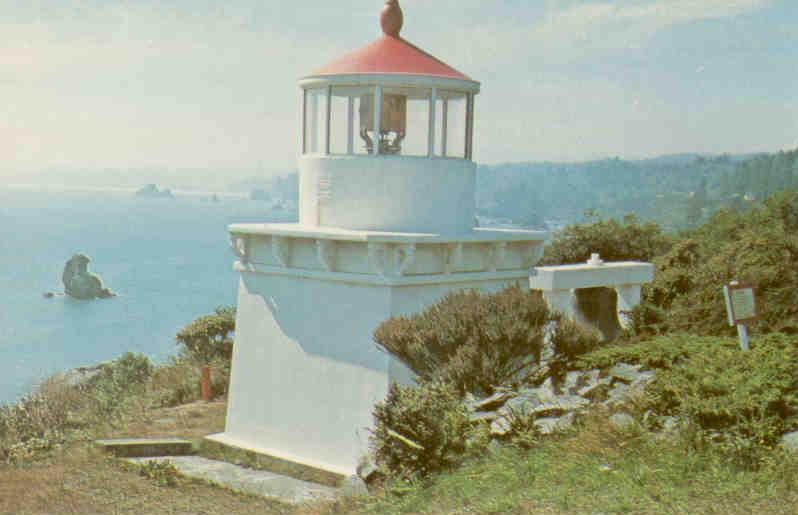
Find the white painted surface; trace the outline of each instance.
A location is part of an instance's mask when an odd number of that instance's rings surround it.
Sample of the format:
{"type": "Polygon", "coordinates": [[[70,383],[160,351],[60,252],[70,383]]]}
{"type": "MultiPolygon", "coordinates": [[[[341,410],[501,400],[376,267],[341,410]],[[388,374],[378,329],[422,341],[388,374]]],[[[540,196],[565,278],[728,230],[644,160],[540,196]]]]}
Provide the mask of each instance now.
{"type": "Polygon", "coordinates": [[[436,88],[440,90],[450,90],[464,93],[468,92],[476,94],[480,92],[480,83],[476,81],[426,75],[406,74],[373,73],[371,74],[351,74],[307,76],[299,80],[299,84],[303,89],[325,87],[329,85],[338,86],[371,86],[379,84],[385,87],[436,88]]]}
{"type": "Polygon", "coordinates": [[[300,225],[344,228],[353,230],[450,234],[468,233],[472,230],[475,211],[475,163],[462,159],[432,159],[425,157],[395,156],[342,156],[304,156],[299,159],[300,203],[300,225]],[[329,188],[322,197],[319,187],[320,182],[325,182],[329,188]]]}
{"type": "Polygon", "coordinates": [[[368,449],[368,428],[373,427],[372,406],[386,396],[390,381],[409,382],[413,376],[407,369],[379,349],[372,339],[373,330],[390,316],[417,312],[452,290],[466,288],[496,291],[514,280],[465,281],[457,283],[402,286],[377,286],[346,284],[296,276],[243,273],[240,285],[236,333],[226,425],[223,437],[240,446],[347,475],[354,473],[358,460],[368,449]]]}
{"type": "Polygon", "coordinates": [[[653,281],[654,265],[650,263],[636,262],[603,262],[598,254],[592,254],[590,261],[584,264],[536,267],[529,280],[530,288],[542,291],[543,297],[549,307],[583,324],[588,324],[587,319],[579,309],[574,290],[598,287],[614,288],[617,296],[616,314],[621,328],[628,328],[631,322],[626,312],[630,311],[641,302],[641,284],[653,281]]]}
{"type": "Polygon", "coordinates": [[[535,272],[530,279],[530,288],[540,290],[563,290],[579,288],[604,287],[614,287],[618,285],[633,284],[641,284],[653,280],[654,268],[652,263],[632,262],[608,262],[598,266],[586,264],[536,267],[535,272]]]}

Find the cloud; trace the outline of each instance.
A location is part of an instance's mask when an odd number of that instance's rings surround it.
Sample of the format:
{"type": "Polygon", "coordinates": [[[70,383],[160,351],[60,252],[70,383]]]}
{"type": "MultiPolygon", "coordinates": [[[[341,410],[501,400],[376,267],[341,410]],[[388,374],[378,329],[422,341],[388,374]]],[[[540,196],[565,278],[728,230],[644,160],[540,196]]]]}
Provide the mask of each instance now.
{"type": "Polygon", "coordinates": [[[637,3],[612,3],[608,2],[581,4],[550,13],[543,22],[534,29],[530,35],[530,39],[543,42],[548,46],[564,46],[587,41],[604,41],[610,45],[621,43],[625,46],[640,43],[658,31],[677,24],[703,20],[733,17],[755,11],[768,6],[769,0],[657,0],[637,3]]]}

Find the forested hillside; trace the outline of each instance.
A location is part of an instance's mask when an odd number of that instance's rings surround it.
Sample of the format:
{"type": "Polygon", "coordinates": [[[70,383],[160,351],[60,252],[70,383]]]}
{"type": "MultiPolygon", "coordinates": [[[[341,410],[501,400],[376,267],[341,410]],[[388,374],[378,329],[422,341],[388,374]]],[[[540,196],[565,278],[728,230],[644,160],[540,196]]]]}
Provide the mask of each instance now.
{"type": "Polygon", "coordinates": [[[515,163],[479,167],[477,179],[477,202],[480,215],[492,218],[506,218],[523,225],[542,226],[547,221],[574,222],[582,220],[586,214],[595,213],[603,217],[618,217],[632,213],[643,219],[656,220],[666,230],[677,230],[696,226],[720,207],[739,207],[767,196],[775,191],[798,186],[798,149],[790,151],[752,156],[729,156],[708,157],[693,155],[678,155],[635,161],[612,159],[573,164],[543,163],[515,163]]]}

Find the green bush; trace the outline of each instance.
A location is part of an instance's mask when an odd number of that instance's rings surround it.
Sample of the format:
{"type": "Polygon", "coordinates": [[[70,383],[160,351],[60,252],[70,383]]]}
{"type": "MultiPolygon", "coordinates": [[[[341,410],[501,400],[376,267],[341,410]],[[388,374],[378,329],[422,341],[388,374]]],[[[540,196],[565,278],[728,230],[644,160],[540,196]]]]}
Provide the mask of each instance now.
{"type": "Polygon", "coordinates": [[[731,335],[735,331],[727,325],[722,285],[733,280],[758,284],[757,298],[763,318],[751,326],[755,332],[798,332],[798,303],[794,294],[798,286],[798,192],[787,191],[772,196],[762,204],[746,211],[719,210],[708,222],[689,234],[667,253],[654,260],[658,270],[653,283],[644,287],[642,301],[632,314],[634,332],[641,336],[671,332],[686,332],[705,335],[731,335]]]}
{"type": "Polygon", "coordinates": [[[85,382],[76,385],[68,384],[57,378],[51,378],[43,382],[35,391],[9,406],[0,406],[0,459],[17,462],[28,460],[38,455],[59,447],[73,433],[78,433],[92,424],[113,422],[115,417],[131,399],[143,394],[154,368],[146,356],[129,353],[101,367],[97,373],[85,382]]]}
{"type": "Polygon", "coordinates": [[[552,343],[560,353],[557,360],[552,363],[552,368],[563,368],[576,356],[597,345],[598,339],[592,334],[569,323],[560,323],[560,315],[549,311],[539,292],[513,286],[494,294],[485,294],[474,291],[463,291],[451,293],[437,303],[420,313],[405,317],[394,317],[381,324],[374,333],[374,339],[383,347],[406,364],[423,380],[435,380],[451,384],[461,393],[490,394],[495,387],[511,381],[520,361],[530,359],[539,362],[547,330],[558,326],[552,333],[552,343]]]}
{"type": "MultiPolygon", "coordinates": [[[[200,398],[200,368],[194,360],[176,357],[169,363],[159,367],[155,370],[149,386],[156,406],[173,406],[194,401],[200,398]]],[[[211,370],[211,393],[213,398],[225,395],[228,390],[231,364],[229,360],[217,357],[209,363],[211,370]]]]}
{"type": "Polygon", "coordinates": [[[218,307],[213,314],[201,316],[184,327],[176,336],[176,341],[182,352],[199,363],[204,364],[209,363],[218,357],[229,361],[232,355],[233,341],[233,334],[235,330],[235,307],[218,307]]]}
{"type": "Polygon", "coordinates": [[[153,481],[160,486],[174,486],[178,484],[179,480],[179,472],[173,463],[168,460],[161,461],[149,460],[138,466],[139,470],[139,475],[153,481]]]}
{"type": "Polygon", "coordinates": [[[640,223],[634,215],[628,215],[620,222],[614,219],[598,220],[583,224],[570,225],[556,234],[552,242],[546,248],[542,263],[552,265],[578,263],[583,263],[589,259],[592,253],[599,253],[604,261],[650,261],[656,256],[663,254],[670,246],[671,240],[663,234],[660,227],[654,222],[640,223]]]}
{"type": "Polygon", "coordinates": [[[427,476],[432,473],[450,468],[460,462],[466,450],[466,437],[469,426],[468,416],[455,389],[441,382],[429,382],[419,386],[403,386],[393,383],[385,400],[377,404],[374,409],[375,427],[372,438],[377,463],[395,477],[409,479],[427,476]]]}
{"type": "Polygon", "coordinates": [[[751,463],[765,450],[774,446],[783,433],[798,427],[798,337],[779,334],[773,334],[753,339],[750,352],[741,351],[735,338],[703,337],[684,335],[661,337],[631,345],[602,349],[582,357],[584,367],[609,366],[620,361],[638,363],[657,370],[656,380],[647,387],[649,408],[658,414],[676,416],[685,420],[689,442],[693,447],[713,443],[727,449],[737,459],[751,463]]]}
{"type": "Polygon", "coordinates": [[[139,396],[145,391],[146,385],[154,370],[154,366],[146,356],[129,352],[104,367],[86,383],[79,387],[85,396],[84,409],[88,408],[94,416],[105,417],[110,417],[120,410],[129,399],[139,396]]]}

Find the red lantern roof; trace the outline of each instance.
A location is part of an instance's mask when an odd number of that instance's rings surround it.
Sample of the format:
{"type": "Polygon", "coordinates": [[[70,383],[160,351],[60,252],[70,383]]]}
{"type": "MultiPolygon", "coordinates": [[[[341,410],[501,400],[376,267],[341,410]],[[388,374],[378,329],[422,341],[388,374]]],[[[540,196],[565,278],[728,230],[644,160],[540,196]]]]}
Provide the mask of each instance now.
{"type": "Polygon", "coordinates": [[[403,21],[403,15],[397,0],[386,0],[386,4],[381,14],[381,23],[384,35],[366,46],[347,54],[316,71],[313,75],[370,74],[405,74],[424,75],[471,81],[469,77],[422,50],[399,36],[403,21]]]}

